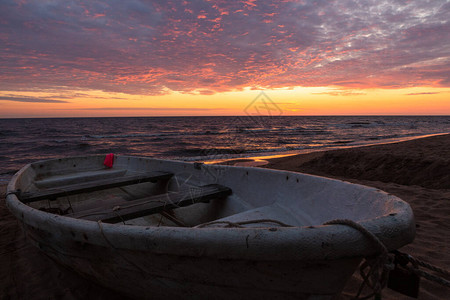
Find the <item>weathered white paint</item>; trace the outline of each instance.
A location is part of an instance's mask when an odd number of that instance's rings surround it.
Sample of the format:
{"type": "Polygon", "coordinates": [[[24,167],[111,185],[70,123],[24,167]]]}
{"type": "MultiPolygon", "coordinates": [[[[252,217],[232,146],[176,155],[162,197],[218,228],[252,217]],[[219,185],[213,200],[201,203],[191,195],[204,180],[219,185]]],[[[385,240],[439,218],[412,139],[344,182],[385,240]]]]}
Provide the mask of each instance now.
{"type": "MultiPolygon", "coordinates": [[[[159,193],[165,189],[176,190],[182,186],[218,183],[229,187],[234,191],[226,200],[194,205],[174,210],[177,217],[192,226],[218,219],[238,221],[260,218],[274,219],[296,226],[287,228],[271,224],[250,225],[246,228],[222,228],[218,226],[202,228],[186,228],[171,226],[156,226],[161,217],[143,217],[127,223],[135,225],[103,224],[46,213],[36,209],[47,201],[28,206],[20,202],[14,194],[7,195],[7,204],[12,213],[21,221],[30,240],[48,255],[60,263],[106,286],[134,297],[157,299],[179,297],[201,299],[331,299],[339,293],[363,257],[375,253],[375,248],[360,232],[342,225],[322,226],[325,221],[341,218],[357,221],[377,236],[392,251],[412,241],[415,233],[414,218],[409,205],[396,197],[376,189],[321,177],[297,173],[255,168],[205,165],[137,157],[117,156],[112,170],[103,170],[110,176],[109,172],[130,174],[155,170],[175,173],[174,177],[166,184],[143,183],[136,186],[68,197],[75,210],[83,209],[99,202],[112,203],[118,199],[129,199],[150,193],[159,193]]],[[[103,156],[60,159],[36,163],[26,166],[15,175],[8,187],[8,193],[16,190],[33,191],[44,182],[45,187],[63,185],[65,181],[73,183],[77,172],[101,178],[103,156]]],[[[56,201],[62,207],[67,206],[67,198],[56,201]]]]}

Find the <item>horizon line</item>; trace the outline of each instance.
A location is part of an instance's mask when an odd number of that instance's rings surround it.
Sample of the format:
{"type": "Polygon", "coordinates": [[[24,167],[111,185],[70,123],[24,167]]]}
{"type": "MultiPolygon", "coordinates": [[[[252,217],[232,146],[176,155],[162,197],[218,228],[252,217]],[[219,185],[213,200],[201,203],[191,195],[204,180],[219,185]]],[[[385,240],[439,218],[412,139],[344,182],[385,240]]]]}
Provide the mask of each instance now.
{"type": "Polygon", "coordinates": [[[156,116],[74,116],[58,117],[52,116],[20,117],[0,117],[0,120],[17,119],[76,119],[99,118],[173,118],[212,117],[274,117],[340,117],[450,117],[450,114],[446,115],[432,114],[362,114],[334,115],[330,114],[318,115],[257,115],[250,115],[247,114],[243,115],[178,115],[156,116]]]}

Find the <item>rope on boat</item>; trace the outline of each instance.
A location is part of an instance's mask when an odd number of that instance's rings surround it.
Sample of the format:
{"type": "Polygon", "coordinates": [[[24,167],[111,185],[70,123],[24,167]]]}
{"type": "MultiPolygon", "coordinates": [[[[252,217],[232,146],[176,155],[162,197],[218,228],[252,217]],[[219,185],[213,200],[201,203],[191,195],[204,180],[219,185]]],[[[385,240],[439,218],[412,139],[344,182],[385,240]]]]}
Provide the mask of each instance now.
{"type": "Polygon", "coordinates": [[[10,195],[14,195],[19,196],[21,192],[20,190],[15,190],[5,193],[5,198],[10,195]]]}
{"type": "Polygon", "coordinates": [[[414,267],[410,267],[408,266],[406,267],[409,271],[413,272],[418,275],[424,277],[424,278],[450,288],[450,281],[446,280],[441,277],[437,276],[427,272],[414,267]]]}
{"type": "Polygon", "coordinates": [[[415,265],[418,265],[441,274],[445,275],[450,276],[450,271],[443,269],[425,262],[415,258],[409,254],[403,253],[397,250],[396,250],[392,252],[396,255],[398,255],[406,259],[410,262],[415,265]]]}
{"type": "Polygon", "coordinates": [[[442,285],[450,288],[450,281],[443,278],[419,269],[418,266],[423,267],[440,274],[445,275],[450,277],[450,273],[449,271],[422,261],[408,254],[396,250],[391,253],[394,253],[401,266],[405,268],[409,271],[415,273],[416,275],[424,277],[424,278],[442,285]],[[412,266],[407,266],[408,262],[411,262],[412,266]]]}
{"type": "Polygon", "coordinates": [[[376,236],[361,225],[351,220],[345,219],[337,219],[324,223],[324,225],[345,225],[353,228],[359,231],[367,237],[377,246],[379,254],[378,257],[366,258],[364,263],[360,266],[360,273],[363,279],[363,282],[360,287],[357,294],[353,299],[367,299],[374,296],[377,299],[381,299],[381,292],[387,283],[389,272],[394,269],[396,263],[398,263],[407,270],[419,276],[447,287],[450,287],[450,281],[438,276],[429,273],[418,268],[420,266],[441,274],[448,276],[450,276],[450,271],[438,267],[417,259],[410,255],[396,250],[392,251],[390,256],[386,247],[376,236]],[[366,296],[360,297],[362,291],[365,285],[369,286],[374,291],[366,296]],[[364,271],[365,268],[369,268],[366,274],[364,271]],[[407,266],[408,262],[411,262],[412,266],[407,266]]]}
{"type": "Polygon", "coordinates": [[[336,219],[324,223],[324,225],[345,225],[356,229],[369,239],[377,248],[379,254],[372,257],[366,257],[364,262],[360,265],[360,274],[363,279],[363,281],[356,295],[353,299],[367,299],[373,297],[380,299],[382,290],[387,284],[389,272],[394,269],[393,257],[389,255],[388,249],[386,247],[376,236],[361,225],[349,219],[336,219]],[[366,296],[361,296],[362,291],[366,285],[373,291],[366,296]]]}

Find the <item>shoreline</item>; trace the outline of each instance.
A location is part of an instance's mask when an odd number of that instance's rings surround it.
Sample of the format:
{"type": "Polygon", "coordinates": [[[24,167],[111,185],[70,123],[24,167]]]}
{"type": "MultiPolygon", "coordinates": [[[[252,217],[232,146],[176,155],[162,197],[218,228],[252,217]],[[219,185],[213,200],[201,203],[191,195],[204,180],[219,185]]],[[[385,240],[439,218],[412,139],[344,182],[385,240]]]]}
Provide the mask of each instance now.
{"type": "Polygon", "coordinates": [[[218,164],[239,166],[256,167],[263,166],[269,163],[270,160],[278,158],[289,157],[300,155],[307,155],[312,153],[331,151],[345,149],[349,149],[391,144],[405,142],[420,139],[436,136],[450,135],[450,132],[446,132],[442,133],[437,133],[422,135],[402,137],[402,138],[383,139],[376,143],[371,142],[352,145],[316,148],[297,150],[291,150],[283,152],[268,152],[267,155],[253,154],[246,156],[246,154],[242,154],[242,156],[207,160],[196,157],[192,159],[193,161],[202,162],[206,164],[218,164]]]}
{"type": "Polygon", "coordinates": [[[392,182],[404,185],[417,185],[429,188],[450,189],[450,134],[437,135],[400,142],[342,149],[315,152],[271,159],[264,167],[312,174],[326,177],[388,182],[392,182]]]}
{"type": "MultiPolygon", "coordinates": [[[[450,269],[450,176],[450,133],[441,135],[414,139],[408,141],[315,152],[268,159],[268,164],[262,167],[283,170],[288,170],[329,177],[375,187],[397,196],[410,204],[416,218],[416,240],[399,250],[444,269],[450,269]]],[[[4,198],[6,184],[0,183],[0,262],[0,294],[2,299],[49,298],[79,299],[92,298],[109,300],[124,299],[121,295],[98,286],[70,271],[59,267],[26,240],[17,220],[7,211],[4,198]]],[[[449,289],[423,279],[418,299],[446,299],[449,289]]],[[[356,271],[344,291],[354,296],[361,280],[356,271]]],[[[385,288],[382,299],[412,299],[385,288]]]]}

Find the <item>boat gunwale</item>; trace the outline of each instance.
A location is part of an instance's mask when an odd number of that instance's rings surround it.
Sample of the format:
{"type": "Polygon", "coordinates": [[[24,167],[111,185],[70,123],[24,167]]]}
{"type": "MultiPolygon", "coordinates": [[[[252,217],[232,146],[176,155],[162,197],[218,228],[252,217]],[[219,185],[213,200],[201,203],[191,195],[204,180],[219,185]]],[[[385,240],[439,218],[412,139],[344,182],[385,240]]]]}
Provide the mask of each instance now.
{"type": "MultiPolygon", "coordinates": [[[[16,173],[8,184],[6,202],[9,209],[25,226],[25,230],[34,229],[50,232],[56,240],[69,240],[104,247],[111,247],[115,249],[149,251],[153,253],[197,257],[204,256],[225,259],[275,260],[327,260],[352,257],[362,257],[376,254],[376,247],[361,233],[345,225],[326,225],[291,227],[253,228],[231,228],[215,227],[195,228],[142,226],[100,223],[57,215],[35,209],[21,202],[14,193],[17,180],[33,164],[28,164],[16,173]]],[[[397,249],[413,240],[415,233],[414,217],[409,205],[397,197],[378,190],[395,203],[388,214],[358,223],[376,235],[386,246],[389,250],[397,249]]],[[[292,173],[323,178],[327,180],[352,184],[340,180],[300,173],[267,169],[269,171],[283,174],[292,173]]],[[[245,167],[222,166],[220,167],[249,169],[245,167]]],[[[159,159],[148,158],[157,161],[159,159]]],[[[178,161],[171,162],[186,163],[178,161]]]]}

